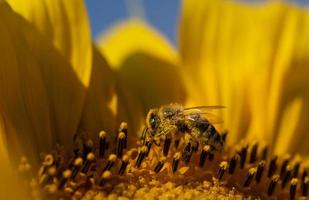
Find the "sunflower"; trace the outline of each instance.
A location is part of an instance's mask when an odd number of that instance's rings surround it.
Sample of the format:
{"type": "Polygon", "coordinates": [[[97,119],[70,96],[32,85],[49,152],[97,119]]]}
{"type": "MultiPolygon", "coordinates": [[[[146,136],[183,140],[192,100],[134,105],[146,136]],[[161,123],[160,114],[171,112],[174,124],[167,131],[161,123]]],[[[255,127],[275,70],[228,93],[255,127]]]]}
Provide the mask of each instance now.
{"type": "Polygon", "coordinates": [[[29,188],[15,178],[15,167],[22,155],[19,170],[27,181],[39,164],[39,151],[43,160],[38,175],[31,179],[32,198],[41,198],[40,193],[47,193],[48,197],[100,198],[142,198],[150,194],[154,199],[163,193],[166,198],[241,198],[242,193],[249,196],[275,195],[283,198],[307,195],[309,181],[305,168],[300,166],[299,157],[294,155],[299,152],[305,163],[307,154],[306,142],[307,89],[306,72],[309,16],[306,10],[290,4],[271,2],[256,4],[233,2],[223,0],[183,1],[179,30],[179,53],[162,36],[140,19],[132,19],[117,25],[103,36],[98,45],[100,50],[92,43],[85,8],[82,1],[38,0],[29,5],[25,0],[0,1],[1,54],[0,103],[1,158],[3,162],[0,172],[6,187],[4,197],[24,199],[29,188]],[[149,108],[164,105],[172,102],[182,103],[187,106],[202,105],[223,105],[228,108],[219,112],[224,121],[224,127],[230,131],[224,152],[214,154],[209,144],[189,152],[189,156],[184,157],[179,149],[188,149],[185,139],[178,145],[170,147],[171,142],[166,137],[163,146],[151,147],[151,142],[137,148],[139,131],[149,108]],[[258,149],[258,144],[252,140],[262,141],[262,145],[268,144],[270,148],[258,149]],[[120,124],[119,134],[113,135],[121,121],[129,122],[120,124]],[[77,150],[73,157],[69,153],[72,149],[77,150]],[[57,143],[62,146],[51,152],[57,143]],[[16,187],[21,188],[19,193],[13,192],[16,187]],[[236,177],[244,177],[244,182],[239,181],[236,177]],[[280,182],[282,190],[275,190],[280,182]],[[286,189],[288,181],[290,190],[286,189]],[[204,168],[205,162],[210,164],[204,168]],[[290,152],[292,156],[284,155],[290,152]]]}
{"type": "MultiPolygon", "coordinates": [[[[307,126],[300,121],[306,120],[306,82],[301,75],[306,72],[307,16],[307,10],[300,8],[296,5],[276,2],[243,3],[232,1],[210,1],[183,1],[178,34],[179,44],[179,52],[172,48],[170,44],[152,28],[141,21],[131,20],[120,24],[102,36],[99,42],[100,48],[113,68],[121,72],[134,64],[147,66],[151,61],[145,64],[139,62],[147,62],[142,59],[137,58],[136,54],[147,54],[177,65],[185,84],[187,94],[185,100],[186,106],[203,105],[224,105],[228,110],[221,113],[225,126],[231,132],[229,142],[234,143],[238,142],[240,138],[245,138],[263,140],[271,144],[274,152],[279,154],[300,152],[305,155],[307,150],[301,142],[306,136],[307,126]],[[131,65],[125,61],[133,60],[131,65]]],[[[138,74],[137,69],[135,75],[122,75],[127,84],[133,85],[130,78],[137,78],[138,74]]],[[[139,88],[139,91],[147,91],[147,88],[139,88]]]]}

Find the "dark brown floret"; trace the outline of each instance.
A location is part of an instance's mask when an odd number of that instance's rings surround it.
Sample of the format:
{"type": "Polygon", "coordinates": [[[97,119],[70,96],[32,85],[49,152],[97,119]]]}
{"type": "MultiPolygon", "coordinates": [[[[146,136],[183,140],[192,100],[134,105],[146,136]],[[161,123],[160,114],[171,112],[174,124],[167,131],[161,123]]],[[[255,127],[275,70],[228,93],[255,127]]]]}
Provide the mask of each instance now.
{"type": "MultiPolygon", "coordinates": [[[[260,150],[257,141],[251,145],[245,143],[238,149],[226,146],[221,152],[217,151],[209,144],[194,145],[192,142],[180,137],[176,140],[170,135],[161,139],[165,142],[158,145],[147,139],[143,145],[135,148],[127,149],[125,144],[129,136],[126,123],[119,128],[118,134],[115,139],[107,137],[107,132],[100,131],[97,141],[84,139],[80,149],[75,149],[73,153],[56,151],[45,155],[38,174],[36,178],[37,182],[36,190],[42,192],[47,199],[51,197],[60,198],[67,198],[73,196],[77,199],[81,199],[84,195],[89,195],[89,191],[102,192],[106,195],[116,193],[118,185],[132,186],[136,188],[135,192],[143,188],[152,188],[154,182],[163,185],[171,182],[177,186],[191,187],[193,183],[197,185],[206,182],[220,188],[233,188],[233,194],[262,198],[273,197],[292,199],[296,199],[300,197],[307,197],[309,192],[309,180],[306,168],[302,166],[300,161],[290,156],[279,157],[273,154],[272,159],[267,160],[267,146],[260,150]],[[171,144],[177,142],[177,147],[171,144]]],[[[20,169],[26,168],[27,163],[24,158],[20,169]]]]}

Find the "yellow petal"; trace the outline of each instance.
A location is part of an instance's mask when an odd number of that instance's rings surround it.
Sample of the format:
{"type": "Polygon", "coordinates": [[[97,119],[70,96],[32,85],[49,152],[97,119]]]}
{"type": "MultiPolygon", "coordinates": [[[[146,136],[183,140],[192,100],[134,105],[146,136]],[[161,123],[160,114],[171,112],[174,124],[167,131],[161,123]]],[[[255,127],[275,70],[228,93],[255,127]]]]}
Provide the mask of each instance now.
{"type": "Polygon", "coordinates": [[[43,80],[39,70],[39,66],[35,59],[27,47],[28,46],[27,35],[22,34],[25,24],[20,23],[20,19],[14,14],[5,2],[0,2],[0,36],[1,40],[0,53],[1,57],[0,68],[0,72],[1,76],[0,81],[0,92],[0,110],[7,124],[14,126],[10,129],[14,129],[19,135],[17,136],[19,140],[15,141],[16,137],[10,133],[7,136],[9,142],[17,143],[22,142],[24,145],[25,149],[29,149],[29,153],[33,159],[35,152],[31,152],[33,144],[37,148],[43,150],[50,147],[52,143],[51,134],[51,122],[49,104],[43,80]],[[38,138],[44,141],[39,143],[38,138]],[[42,137],[42,133],[44,133],[44,137],[42,137]]]}
{"type": "MultiPolygon", "coordinates": [[[[291,6],[281,5],[281,18],[278,18],[278,27],[274,39],[275,43],[271,46],[273,57],[270,61],[269,68],[270,70],[262,76],[255,76],[253,80],[254,86],[253,91],[257,91],[257,94],[251,94],[251,101],[256,103],[251,107],[255,116],[253,120],[251,131],[255,129],[255,133],[251,133],[252,136],[260,131],[258,138],[264,139],[273,146],[276,153],[283,154],[289,152],[293,153],[297,151],[303,154],[308,154],[308,150],[307,146],[302,144],[307,134],[308,126],[305,119],[308,118],[308,93],[307,91],[309,80],[303,76],[309,72],[308,63],[308,52],[309,48],[308,43],[309,23],[308,19],[301,9],[291,6]],[[258,97],[258,94],[264,93],[265,98],[258,97]],[[257,85],[262,83],[264,87],[257,85]]],[[[274,15],[279,14],[274,11],[274,15]]]]}
{"type": "MultiPolygon", "coordinates": [[[[129,118],[133,125],[133,132],[136,132],[144,121],[141,120],[146,118],[145,117],[150,108],[155,108],[163,105],[177,102],[181,103],[185,102],[186,96],[183,80],[179,68],[172,63],[168,62],[165,60],[155,57],[144,52],[137,52],[126,58],[117,73],[118,89],[117,91],[119,95],[118,100],[120,104],[122,103],[127,106],[124,108],[118,107],[118,112],[122,117],[125,113],[129,113],[129,118]]],[[[120,117],[122,120],[128,119],[120,117]]]]}
{"type": "Polygon", "coordinates": [[[72,144],[71,139],[77,128],[79,116],[75,109],[82,109],[83,99],[85,91],[84,87],[69,63],[60,54],[53,46],[51,42],[48,41],[40,34],[25,20],[10,9],[6,2],[0,1],[0,38],[1,42],[0,49],[1,60],[0,65],[0,112],[4,119],[7,129],[6,136],[9,148],[16,161],[21,154],[26,154],[32,161],[36,160],[40,151],[48,150],[57,143],[64,144],[69,147],[72,144]]]}
{"type": "Polygon", "coordinates": [[[96,47],[93,47],[93,63],[90,82],[86,97],[81,120],[80,127],[85,130],[90,131],[91,137],[96,138],[100,130],[104,130],[110,133],[114,133],[116,128],[116,107],[115,103],[116,93],[116,81],[114,73],[104,58],[96,47]]]}
{"type": "Polygon", "coordinates": [[[107,59],[115,70],[117,85],[118,102],[117,111],[117,121],[128,121],[131,127],[131,132],[136,133],[138,132],[148,110],[153,107],[158,107],[164,104],[176,102],[182,103],[185,99],[185,94],[183,82],[178,64],[177,55],[174,50],[164,37],[147,25],[140,21],[134,20],[124,22],[108,31],[106,35],[103,35],[100,44],[100,48],[107,59]]]}
{"type": "Polygon", "coordinates": [[[186,76],[186,83],[188,90],[188,100],[187,105],[224,105],[228,107],[223,114],[225,125],[231,132],[229,139],[230,142],[234,142],[245,133],[248,127],[250,116],[247,100],[248,98],[247,69],[253,55],[248,51],[251,47],[250,39],[253,38],[252,23],[255,22],[255,10],[248,6],[244,6],[226,1],[217,0],[195,1],[187,0],[183,1],[179,33],[180,37],[180,50],[182,67],[186,76]]]}
{"type": "Polygon", "coordinates": [[[158,32],[144,22],[137,19],[130,19],[130,20],[119,23],[103,34],[99,41],[99,45],[100,49],[106,57],[109,63],[115,68],[118,69],[128,56],[135,52],[144,52],[150,55],[172,62],[177,62],[177,55],[173,47],[169,44],[165,38],[161,36],[158,32]]]}
{"type": "Polygon", "coordinates": [[[280,130],[275,137],[279,139],[275,150],[280,153],[290,152],[294,153],[299,152],[303,155],[308,156],[309,149],[307,142],[309,137],[308,134],[309,125],[307,120],[309,116],[309,82],[307,74],[309,73],[309,62],[308,58],[309,54],[309,40],[308,36],[309,32],[309,12],[306,10],[300,17],[296,41],[294,42],[292,56],[288,68],[283,75],[280,85],[282,89],[281,94],[281,98],[277,105],[279,124],[276,128],[280,130]],[[282,117],[286,115],[286,118],[282,117]]]}
{"type": "Polygon", "coordinates": [[[92,56],[91,54],[92,46],[90,29],[86,9],[83,0],[32,0],[30,4],[28,0],[8,0],[9,3],[15,11],[22,15],[29,21],[45,36],[50,40],[54,42],[53,43],[65,58],[69,60],[81,81],[86,86],[88,86],[90,76],[92,56]]]}
{"type": "Polygon", "coordinates": [[[1,159],[0,172],[1,179],[0,186],[0,199],[26,199],[25,197],[25,193],[24,189],[19,182],[16,176],[16,170],[14,170],[11,164],[9,159],[10,155],[7,148],[7,143],[5,137],[5,129],[3,119],[1,115],[0,117],[0,161],[1,159]],[[18,189],[18,192],[16,192],[16,189],[18,189]]]}
{"type": "Polygon", "coordinates": [[[300,119],[301,115],[301,109],[303,109],[304,104],[303,99],[299,98],[295,98],[288,106],[287,105],[282,116],[281,124],[280,128],[279,133],[276,139],[273,143],[275,145],[274,150],[275,153],[279,155],[283,155],[286,153],[295,153],[290,151],[294,149],[298,149],[294,147],[294,146],[300,138],[298,137],[299,133],[297,132],[296,131],[297,127],[302,120],[300,119]]]}
{"type": "MultiPolygon", "coordinates": [[[[71,134],[77,130],[77,126],[81,116],[83,103],[86,93],[84,86],[88,88],[92,64],[92,47],[90,29],[85,6],[83,0],[35,0],[30,3],[26,0],[8,0],[9,3],[15,11],[19,13],[29,21],[41,34],[45,36],[47,40],[50,40],[53,44],[71,65],[64,64],[70,68],[60,69],[61,65],[55,69],[49,68],[45,74],[47,77],[52,69],[53,79],[57,80],[49,83],[48,98],[53,98],[53,104],[52,108],[54,113],[54,118],[56,125],[57,134],[62,137],[67,137],[66,141],[69,145],[71,142],[71,134]],[[71,68],[74,70],[79,80],[66,79],[64,73],[70,72],[71,68]],[[58,87],[62,87],[60,90],[58,87]],[[69,99],[71,103],[67,101],[69,99]]],[[[44,57],[47,62],[48,51],[38,51],[39,57],[44,57]]],[[[47,63],[51,65],[58,65],[57,61],[53,61],[49,58],[53,63],[47,63]]]]}
{"type": "MultiPolygon", "coordinates": [[[[308,37],[307,22],[302,15],[302,11],[294,6],[283,3],[271,2],[260,4],[250,4],[220,0],[193,1],[185,0],[183,4],[180,31],[180,49],[183,68],[191,80],[188,91],[192,91],[188,96],[190,103],[222,104],[228,107],[223,114],[226,126],[231,132],[229,142],[236,142],[247,133],[249,139],[259,139],[274,144],[280,131],[280,138],[285,134],[290,135],[296,131],[304,132],[304,126],[300,125],[300,121],[291,120],[286,126],[291,128],[284,134],[283,123],[286,119],[282,115],[305,116],[293,102],[298,96],[285,91],[293,85],[293,81],[297,79],[297,75],[293,75],[294,79],[290,78],[291,74],[300,73],[295,70],[295,62],[300,64],[307,55],[302,53],[308,51],[304,38],[308,37]],[[302,48],[297,47],[302,43],[302,48]],[[199,95],[197,91],[201,91],[199,95]]],[[[302,73],[308,73],[303,64],[298,70],[302,73]]],[[[302,79],[300,88],[306,88],[306,80],[302,79]]],[[[300,98],[307,98],[307,93],[300,93],[300,98]]],[[[284,151],[291,149],[289,145],[284,151]]],[[[306,108],[306,102],[303,107],[306,108]]]]}
{"type": "MultiPolygon", "coordinates": [[[[71,95],[65,91],[71,87],[72,87],[71,80],[66,80],[68,88],[61,90],[58,89],[57,82],[53,82],[50,89],[49,98],[54,98],[53,112],[55,113],[56,129],[59,133],[57,134],[70,135],[76,131],[81,115],[83,102],[86,94],[85,86],[88,88],[92,64],[92,49],[91,36],[87,13],[83,0],[70,0],[66,1],[58,0],[35,0],[30,2],[26,0],[8,0],[9,3],[15,11],[19,13],[35,26],[48,40],[52,41],[53,44],[60,52],[72,65],[67,65],[68,69],[61,69],[65,71],[70,71],[72,67],[81,83],[74,90],[71,95]],[[75,98],[74,103],[67,107],[67,102],[61,102],[68,98],[73,94],[77,94],[71,97],[75,98]]],[[[39,55],[43,57],[47,55],[39,55]]],[[[61,77],[60,80],[65,77],[61,77]]]]}

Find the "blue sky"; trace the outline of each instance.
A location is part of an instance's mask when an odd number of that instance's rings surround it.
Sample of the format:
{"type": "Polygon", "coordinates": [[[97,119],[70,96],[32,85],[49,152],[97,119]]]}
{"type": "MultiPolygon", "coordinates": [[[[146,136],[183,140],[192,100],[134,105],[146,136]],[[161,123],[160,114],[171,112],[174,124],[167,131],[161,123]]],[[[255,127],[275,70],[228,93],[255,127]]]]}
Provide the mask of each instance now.
{"type": "MultiPolygon", "coordinates": [[[[92,34],[95,38],[98,36],[114,23],[121,20],[126,19],[130,15],[128,10],[127,2],[131,1],[138,1],[143,2],[144,12],[144,18],[166,36],[172,43],[176,44],[176,37],[177,25],[180,7],[181,0],[85,0],[88,11],[89,16],[92,29],[92,34]]],[[[308,4],[309,0],[294,0],[302,4],[308,4]]]]}
{"type": "MultiPolygon", "coordinates": [[[[177,21],[179,13],[180,5],[181,0],[144,0],[143,3],[144,11],[144,15],[145,19],[165,35],[167,36],[169,40],[175,44],[176,40],[177,21]]],[[[86,0],[86,4],[88,11],[89,16],[92,29],[92,34],[95,38],[98,36],[114,23],[121,20],[125,19],[130,16],[128,9],[127,2],[128,0],[86,0]]]]}

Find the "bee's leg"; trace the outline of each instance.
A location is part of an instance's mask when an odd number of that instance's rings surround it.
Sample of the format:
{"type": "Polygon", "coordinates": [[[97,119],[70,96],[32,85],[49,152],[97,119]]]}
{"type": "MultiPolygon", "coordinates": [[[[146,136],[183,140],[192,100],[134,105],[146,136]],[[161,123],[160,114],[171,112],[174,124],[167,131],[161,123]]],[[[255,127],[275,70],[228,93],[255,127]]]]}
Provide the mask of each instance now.
{"type": "Polygon", "coordinates": [[[194,152],[197,152],[199,147],[199,142],[196,142],[196,143],[193,147],[194,152]]]}
{"type": "Polygon", "coordinates": [[[188,164],[191,158],[193,152],[192,150],[191,143],[187,143],[182,152],[182,158],[186,164],[188,164]]]}
{"type": "Polygon", "coordinates": [[[164,144],[163,149],[163,155],[166,156],[167,156],[169,151],[170,145],[172,141],[171,138],[171,134],[169,133],[168,132],[165,136],[164,144]]]}
{"type": "Polygon", "coordinates": [[[195,143],[191,138],[186,144],[182,152],[182,158],[184,161],[184,162],[188,164],[189,163],[193,153],[194,153],[194,146],[196,145],[196,141],[195,143]]]}
{"type": "Polygon", "coordinates": [[[191,142],[193,150],[195,153],[198,149],[201,141],[202,145],[203,143],[203,138],[201,136],[200,132],[196,130],[192,130],[191,133],[191,137],[189,141],[191,142]]]}
{"type": "Polygon", "coordinates": [[[155,139],[154,138],[153,142],[156,146],[160,146],[160,140],[159,142],[155,139]]]}
{"type": "Polygon", "coordinates": [[[145,145],[147,148],[146,156],[148,156],[150,152],[152,145],[153,141],[151,140],[147,140],[145,143],[145,145]]]}
{"type": "Polygon", "coordinates": [[[175,149],[177,149],[179,145],[180,141],[180,138],[176,138],[178,139],[175,139],[174,144],[175,149]]]}
{"type": "Polygon", "coordinates": [[[141,139],[143,146],[146,142],[146,138],[148,130],[149,129],[145,126],[142,133],[141,138],[141,139]]]}
{"type": "Polygon", "coordinates": [[[213,125],[209,125],[208,128],[207,133],[208,131],[209,139],[209,144],[213,146],[215,150],[221,152],[223,148],[223,138],[222,136],[216,129],[213,125]]]}
{"type": "Polygon", "coordinates": [[[177,131],[175,135],[173,136],[174,144],[174,148],[177,149],[178,149],[181,139],[184,135],[184,133],[177,131]]]}

